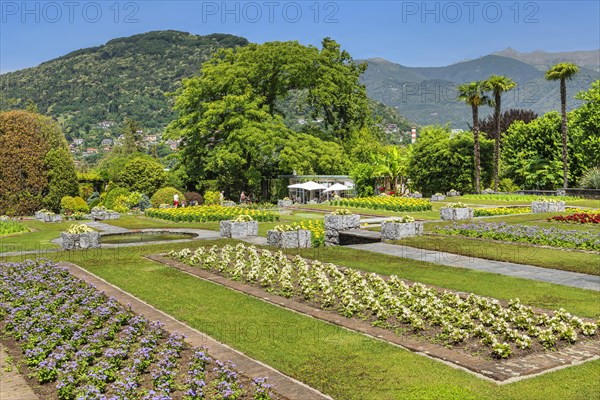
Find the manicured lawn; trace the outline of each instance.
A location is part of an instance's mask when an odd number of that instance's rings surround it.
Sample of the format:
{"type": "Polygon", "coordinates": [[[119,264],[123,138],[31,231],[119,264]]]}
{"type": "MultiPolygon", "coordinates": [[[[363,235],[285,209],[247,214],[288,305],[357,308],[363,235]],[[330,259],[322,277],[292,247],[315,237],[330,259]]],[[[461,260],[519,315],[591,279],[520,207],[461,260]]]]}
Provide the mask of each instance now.
{"type": "Polygon", "coordinates": [[[347,209],[356,214],[363,214],[386,217],[409,215],[419,220],[434,220],[439,219],[439,208],[447,203],[432,203],[433,210],[429,211],[411,212],[399,212],[384,210],[377,210],[365,208],[349,207],[336,207],[322,204],[306,205],[294,205],[294,207],[301,209],[308,209],[321,210],[325,212],[330,212],[342,208],[347,209]]]}
{"type": "Polygon", "coordinates": [[[24,220],[20,222],[29,228],[31,232],[26,232],[18,234],[0,237],[0,253],[4,252],[34,250],[38,250],[58,248],[56,244],[51,243],[51,240],[56,239],[60,237],[60,232],[64,231],[71,225],[75,223],[85,223],[85,221],[65,221],[57,223],[48,223],[35,220],[24,220]]]}
{"type": "MultiPolygon", "coordinates": [[[[515,205],[530,206],[532,202],[521,200],[503,200],[481,199],[466,199],[461,196],[457,196],[459,197],[447,198],[446,199],[447,202],[462,202],[466,204],[479,205],[499,205],[497,206],[515,205]]],[[[567,206],[579,207],[583,207],[600,208],[600,200],[584,199],[580,199],[565,202],[567,206]]]]}
{"type": "MultiPolygon", "coordinates": [[[[188,324],[336,398],[353,399],[537,399],[541,398],[582,399],[594,398],[600,389],[597,377],[600,372],[600,361],[594,361],[509,385],[498,386],[451,367],[393,346],[271,305],[141,258],[142,254],[184,248],[188,243],[73,253],[54,253],[51,257],[70,260],[188,324]]],[[[346,248],[319,249],[319,259],[385,273],[395,272],[404,277],[429,281],[438,285],[472,291],[501,298],[520,297],[523,303],[554,308],[562,306],[571,312],[586,316],[599,316],[598,293],[546,284],[533,284],[529,281],[400,260],[369,254],[346,248]]],[[[225,244],[221,242],[205,242],[205,245],[225,244]]]]}

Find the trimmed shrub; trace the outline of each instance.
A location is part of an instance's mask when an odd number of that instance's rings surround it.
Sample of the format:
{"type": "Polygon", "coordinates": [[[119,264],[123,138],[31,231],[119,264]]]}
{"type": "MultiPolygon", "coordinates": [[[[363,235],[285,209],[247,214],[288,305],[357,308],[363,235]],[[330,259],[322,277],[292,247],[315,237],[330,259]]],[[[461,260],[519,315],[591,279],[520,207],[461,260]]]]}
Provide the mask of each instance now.
{"type": "Polygon", "coordinates": [[[75,207],[75,202],[73,197],[69,196],[63,196],[60,202],[60,207],[62,210],[73,212],[75,207]]]}
{"type": "Polygon", "coordinates": [[[127,197],[131,194],[130,193],[127,189],[118,187],[111,190],[107,193],[103,203],[104,207],[108,209],[114,209],[116,201],[116,200],[119,196],[123,196],[127,197]]]}
{"type": "Polygon", "coordinates": [[[206,191],[204,194],[204,201],[205,205],[215,205],[220,204],[221,200],[220,199],[220,192],[216,191],[206,191]]]}
{"type": "Polygon", "coordinates": [[[77,196],[73,198],[74,206],[73,211],[76,212],[88,213],[90,209],[88,205],[84,199],[78,196],[77,196]]]}
{"type": "Polygon", "coordinates": [[[150,199],[151,204],[153,208],[158,208],[162,204],[166,204],[173,205],[173,198],[174,194],[178,193],[180,203],[186,199],[184,195],[178,190],[172,187],[166,187],[158,190],[150,199]]]}

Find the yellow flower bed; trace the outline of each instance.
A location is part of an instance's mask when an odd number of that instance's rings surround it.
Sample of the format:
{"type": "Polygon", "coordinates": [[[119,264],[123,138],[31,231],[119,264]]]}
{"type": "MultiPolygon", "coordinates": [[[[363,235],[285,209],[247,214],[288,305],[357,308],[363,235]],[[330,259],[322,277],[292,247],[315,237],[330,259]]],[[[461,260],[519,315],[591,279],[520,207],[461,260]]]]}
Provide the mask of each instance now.
{"type": "Polygon", "coordinates": [[[350,198],[335,200],[330,203],[334,206],[365,208],[379,210],[397,211],[401,212],[420,211],[428,211],[432,209],[430,201],[426,199],[392,196],[375,196],[371,197],[350,198]]]}
{"type": "Polygon", "coordinates": [[[531,213],[531,207],[495,207],[491,208],[474,208],[474,217],[484,216],[507,215],[531,213]]]}
{"type": "Polygon", "coordinates": [[[196,206],[177,208],[163,208],[159,209],[153,208],[147,209],[144,213],[148,216],[176,222],[205,222],[227,220],[231,220],[242,214],[251,216],[253,220],[261,222],[279,221],[279,215],[272,211],[261,210],[236,207],[227,207],[219,205],[203,205],[201,206],[196,206]]]}

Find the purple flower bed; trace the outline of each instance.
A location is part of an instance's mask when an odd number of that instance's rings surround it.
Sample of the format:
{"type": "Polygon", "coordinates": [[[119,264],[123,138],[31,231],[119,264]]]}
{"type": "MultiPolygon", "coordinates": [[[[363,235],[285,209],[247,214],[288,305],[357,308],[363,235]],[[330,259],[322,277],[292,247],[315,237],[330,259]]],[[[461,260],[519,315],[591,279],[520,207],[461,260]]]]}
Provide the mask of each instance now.
{"type": "Polygon", "coordinates": [[[586,250],[600,251],[600,234],[592,231],[568,230],[564,230],[556,228],[547,228],[518,224],[508,224],[504,222],[492,223],[483,223],[477,222],[475,223],[454,224],[445,226],[438,226],[434,229],[438,232],[453,235],[459,235],[497,240],[521,242],[567,248],[572,248],[586,250]]]}
{"type": "Polygon", "coordinates": [[[180,334],[167,335],[158,322],[151,323],[89,285],[71,275],[68,271],[47,260],[27,261],[20,263],[0,263],[0,332],[19,350],[31,376],[41,384],[53,386],[52,394],[60,399],[135,399],[152,400],[178,398],[189,399],[219,398],[224,399],[271,399],[270,387],[262,377],[252,381],[240,377],[231,363],[211,359],[204,348],[194,348],[187,345],[180,334]]]}

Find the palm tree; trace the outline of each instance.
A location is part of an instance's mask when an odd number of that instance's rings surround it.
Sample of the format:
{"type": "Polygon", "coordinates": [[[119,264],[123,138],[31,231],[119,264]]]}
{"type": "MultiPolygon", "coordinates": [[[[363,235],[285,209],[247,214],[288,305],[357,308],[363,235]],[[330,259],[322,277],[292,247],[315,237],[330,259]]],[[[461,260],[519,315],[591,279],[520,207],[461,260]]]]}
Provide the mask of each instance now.
{"type": "Polygon", "coordinates": [[[406,184],[405,180],[408,173],[408,167],[411,155],[412,155],[412,146],[400,149],[394,146],[386,147],[383,153],[377,154],[373,157],[374,168],[372,176],[378,178],[383,177],[385,181],[384,185],[397,194],[398,179],[405,190],[406,184]]]}
{"type": "Polygon", "coordinates": [[[563,172],[563,188],[567,189],[568,183],[567,179],[568,171],[567,137],[567,123],[566,102],[567,98],[566,89],[566,80],[571,80],[575,74],[579,71],[579,67],[572,63],[560,63],[551,67],[545,74],[546,80],[560,80],[561,109],[562,117],[562,150],[563,172]]]}
{"type": "Polygon", "coordinates": [[[495,108],[494,112],[495,132],[494,163],[494,189],[497,193],[499,184],[499,158],[501,138],[500,124],[501,102],[501,97],[503,92],[506,92],[514,88],[516,84],[513,80],[505,76],[491,75],[485,83],[488,89],[492,91],[494,96],[494,102],[495,108]]]}
{"type": "Polygon", "coordinates": [[[473,122],[474,149],[475,163],[475,188],[477,193],[480,193],[480,154],[479,131],[479,118],[478,116],[479,106],[486,105],[492,106],[493,102],[486,93],[488,89],[487,88],[484,81],[474,81],[476,82],[465,83],[457,87],[458,93],[457,100],[463,101],[472,108],[473,122]]]}

